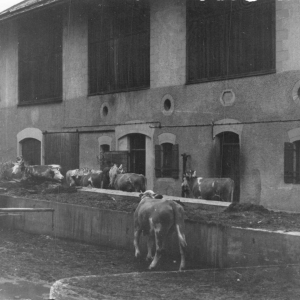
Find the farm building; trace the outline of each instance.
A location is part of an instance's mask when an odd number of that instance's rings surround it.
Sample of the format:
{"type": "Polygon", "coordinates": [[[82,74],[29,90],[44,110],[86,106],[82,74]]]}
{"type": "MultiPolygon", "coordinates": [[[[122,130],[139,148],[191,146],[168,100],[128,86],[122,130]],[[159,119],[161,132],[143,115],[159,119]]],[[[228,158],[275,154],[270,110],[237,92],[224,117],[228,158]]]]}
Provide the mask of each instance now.
{"type": "Polygon", "coordinates": [[[0,153],[2,161],[13,160],[20,154],[31,164],[61,164],[64,171],[80,167],[98,168],[113,162],[122,163],[126,171],[146,174],[149,188],[163,194],[180,196],[183,169],[195,169],[199,177],[231,177],[235,182],[234,201],[257,203],[269,208],[300,212],[300,37],[299,1],[260,0],[256,1],[237,0],[233,1],[165,0],[26,0],[0,13],[0,153]]]}

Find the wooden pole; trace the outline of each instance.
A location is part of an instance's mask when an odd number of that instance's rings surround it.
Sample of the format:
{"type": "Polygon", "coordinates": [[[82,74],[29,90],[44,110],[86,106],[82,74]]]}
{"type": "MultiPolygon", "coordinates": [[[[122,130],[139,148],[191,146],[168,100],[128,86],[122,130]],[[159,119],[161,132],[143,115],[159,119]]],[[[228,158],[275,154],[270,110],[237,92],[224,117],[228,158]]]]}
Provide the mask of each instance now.
{"type": "Polygon", "coordinates": [[[0,212],[54,212],[54,209],[50,208],[0,208],[0,212]]]}

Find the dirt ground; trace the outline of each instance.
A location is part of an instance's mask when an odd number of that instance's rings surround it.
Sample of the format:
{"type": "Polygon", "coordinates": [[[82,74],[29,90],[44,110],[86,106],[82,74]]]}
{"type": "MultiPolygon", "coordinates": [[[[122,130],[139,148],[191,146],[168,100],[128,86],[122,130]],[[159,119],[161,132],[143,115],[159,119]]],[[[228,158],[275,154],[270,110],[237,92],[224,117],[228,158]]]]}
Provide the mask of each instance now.
{"type": "MultiPolygon", "coordinates": [[[[114,249],[59,239],[51,236],[29,234],[19,231],[0,229],[0,278],[19,278],[34,282],[45,282],[51,285],[57,280],[64,278],[77,276],[100,275],[104,276],[102,280],[95,288],[103,296],[96,299],[142,299],[170,299],[175,300],[190,299],[213,300],[235,300],[242,299],[246,300],[259,299],[269,300],[274,299],[287,300],[300,299],[300,266],[279,266],[225,269],[219,270],[190,270],[183,272],[153,272],[147,271],[148,262],[135,260],[133,252],[118,249],[114,249]],[[126,275],[108,276],[114,274],[122,274],[131,273],[126,275]]],[[[165,256],[157,271],[168,270],[176,270],[178,265],[165,256]]],[[[11,299],[24,299],[19,293],[11,299]]],[[[46,299],[35,296],[29,299],[46,299]]]]}
{"type": "MultiPolygon", "coordinates": [[[[296,231],[300,231],[300,213],[275,212],[267,209],[260,205],[248,204],[231,204],[227,209],[221,208],[216,209],[212,207],[203,205],[182,203],[186,214],[186,218],[192,221],[217,223],[222,225],[259,228],[271,230],[296,231]]],[[[116,210],[129,212],[133,212],[138,204],[139,200],[114,200],[110,197],[106,197],[96,193],[80,192],[74,188],[67,188],[57,184],[48,182],[39,184],[11,183],[13,182],[2,181],[0,184],[0,192],[7,194],[44,200],[84,205],[106,209],[116,210]]]]}

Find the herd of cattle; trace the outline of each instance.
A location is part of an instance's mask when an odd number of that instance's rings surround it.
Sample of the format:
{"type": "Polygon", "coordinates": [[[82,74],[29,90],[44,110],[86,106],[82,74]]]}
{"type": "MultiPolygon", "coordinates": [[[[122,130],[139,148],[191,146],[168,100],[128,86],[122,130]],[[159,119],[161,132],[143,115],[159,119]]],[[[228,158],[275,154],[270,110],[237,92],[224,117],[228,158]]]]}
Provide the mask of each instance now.
{"type": "MultiPolygon", "coordinates": [[[[181,202],[163,199],[163,196],[155,193],[151,190],[147,190],[147,181],[144,175],[132,173],[125,173],[122,166],[113,165],[102,170],[92,170],[85,168],[66,171],[66,179],[61,173],[61,166],[53,164],[51,165],[37,165],[31,166],[26,164],[22,157],[18,157],[16,162],[11,162],[0,165],[0,177],[5,179],[18,178],[22,180],[34,179],[51,180],[62,182],[65,178],[65,183],[69,186],[91,186],[95,188],[120,190],[130,192],[138,192],[141,199],[134,213],[134,237],[135,257],[140,258],[139,240],[141,233],[147,236],[147,247],[148,251],[146,259],[151,261],[149,269],[155,268],[164,251],[167,236],[174,232],[177,234],[181,260],[179,268],[180,271],[185,268],[185,250],[187,245],[184,232],[184,210],[181,202]],[[153,246],[155,246],[155,253],[154,258],[152,255],[153,246]]],[[[189,197],[198,198],[209,200],[232,201],[233,197],[234,183],[230,178],[205,178],[197,177],[195,170],[184,173],[182,185],[182,194],[189,197]]]]}
{"type": "MultiPolygon", "coordinates": [[[[81,186],[85,187],[89,186],[102,189],[112,189],[130,192],[145,192],[147,189],[147,179],[143,174],[129,173],[125,173],[121,164],[119,167],[115,164],[111,167],[107,167],[102,170],[96,170],[85,168],[76,169],[67,171],[65,178],[61,173],[61,166],[56,164],[48,165],[27,165],[22,157],[18,157],[16,162],[8,162],[0,165],[0,177],[5,179],[18,178],[21,180],[32,179],[43,179],[64,182],[68,186],[81,186]]],[[[207,178],[197,177],[196,172],[191,170],[184,173],[181,188],[183,197],[209,200],[233,202],[234,183],[232,179],[228,178],[207,178]]]]}

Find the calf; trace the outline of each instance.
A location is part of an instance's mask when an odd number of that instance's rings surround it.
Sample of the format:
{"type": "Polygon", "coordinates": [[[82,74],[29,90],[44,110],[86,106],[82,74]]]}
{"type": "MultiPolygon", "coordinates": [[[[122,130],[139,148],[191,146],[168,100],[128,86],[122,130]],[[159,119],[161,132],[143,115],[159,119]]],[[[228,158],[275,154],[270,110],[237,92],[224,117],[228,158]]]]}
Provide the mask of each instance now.
{"type": "Polygon", "coordinates": [[[110,187],[115,189],[118,190],[129,192],[143,192],[146,190],[147,186],[147,180],[145,176],[141,174],[131,173],[123,173],[122,164],[119,168],[115,165],[110,169],[109,173],[110,179],[110,187]]]}
{"type": "Polygon", "coordinates": [[[152,260],[149,269],[155,268],[164,250],[167,236],[174,230],[176,231],[178,238],[181,260],[179,271],[185,268],[185,251],[186,243],[184,231],[184,211],[181,205],[171,200],[164,200],[161,195],[156,195],[153,191],[149,190],[141,194],[140,193],[141,200],[134,213],[134,238],[135,256],[140,258],[139,240],[141,232],[148,236],[147,243],[148,252],[147,256],[147,260],[152,260]],[[156,249],[154,259],[152,256],[152,247],[155,240],[156,249]]]}
{"type": "Polygon", "coordinates": [[[213,200],[220,201],[233,202],[234,182],[231,178],[204,178],[196,176],[196,171],[189,170],[183,177],[183,181],[182,186],[183,194],[198,199],[213,200]]]}

